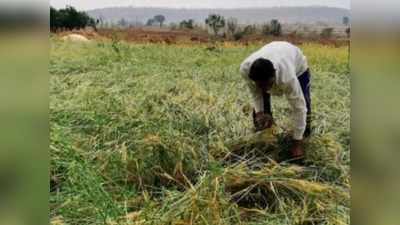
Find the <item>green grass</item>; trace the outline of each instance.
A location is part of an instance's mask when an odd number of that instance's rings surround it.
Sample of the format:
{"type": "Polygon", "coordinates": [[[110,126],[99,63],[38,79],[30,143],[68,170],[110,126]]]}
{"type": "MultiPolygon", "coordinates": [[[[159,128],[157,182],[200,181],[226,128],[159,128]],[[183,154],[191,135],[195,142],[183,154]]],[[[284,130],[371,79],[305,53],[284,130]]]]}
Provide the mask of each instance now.
{"type": "MultiPolygon", "coordinates": [[[[307,168],[284,164],[266,163],[256,169],[248,167],[249,162],[227,165],[223,159],[232,149],[230,143],[252,134],[252,125],[249,111],[250,95],[238,71],[241,61],[260,46],[220,47],[211,52],[201,45],[185,46],[154,44],[135,44],[100,42],[87,45],[71,44],[52,38],[51,42],[50,81],[51,172],[53,189],[50,194],[51,214],[54,223],[67,224],[152,224],[156,225],[177,224],[243,224],[248,225],[275,224],[349,224],[350,98],[350,77],[347,63],[347,49],[311,44],[300,46],[308,57],[313,76],[312,97],[314,116],[314,135],[307,143],[307,168]]],[[[290,125],[288,105],[284,98],[273,98],[274,114],[280,127],[290,125]]],[[[276,145],[278,150],[284,145],[276,145]]]]}

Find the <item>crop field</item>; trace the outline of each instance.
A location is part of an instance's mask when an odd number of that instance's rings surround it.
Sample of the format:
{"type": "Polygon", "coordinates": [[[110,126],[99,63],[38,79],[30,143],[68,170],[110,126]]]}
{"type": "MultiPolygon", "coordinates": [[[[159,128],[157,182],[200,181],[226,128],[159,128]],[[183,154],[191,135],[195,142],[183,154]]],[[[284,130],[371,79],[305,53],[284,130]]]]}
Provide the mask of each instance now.
{"type": "Polygon", "coordinates": [[[308,225],[316,224],[331,225],[349,224],[350,201],[350,79],[347,47],[334,47],[318,44],[304,44],[300,46],[308,58],[312,74],[313,136],[304,143],[307,154],[305,166],[274,162],[271,154],[287,148],[284,131],[290,127],[290,109],[283,97],[273,97],[273,112],[277,122],[276,143],[253,143],[250,94],[238,70],[242,60],[262,45],[218,44],[212,48],[205,44],[190,45],[140,44],[111,41],[100,41],[84,44],[64,42],[52,36],[50,56],[50,146],[51,160],[50,211],[51,223],[76,225],[91,224],[182,225],[308,225]]]}

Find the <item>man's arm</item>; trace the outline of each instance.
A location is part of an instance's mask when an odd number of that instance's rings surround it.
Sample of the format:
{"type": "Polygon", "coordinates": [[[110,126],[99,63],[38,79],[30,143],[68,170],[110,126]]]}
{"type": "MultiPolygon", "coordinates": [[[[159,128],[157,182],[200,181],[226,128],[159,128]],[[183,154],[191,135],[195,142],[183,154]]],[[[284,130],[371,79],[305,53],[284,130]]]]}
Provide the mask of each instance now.
{"type": "Polygon", "coordinates": [[[292,108],[293,112],[293,139],[296,140],[302,140],[306,125],[306,117],[307,109],[306,104],[300,84],[297,78],[298,77],[296,77],[289,82],[287,86],[288,88],[286,94],[286,96],[292,108]]]}
{"type": "Polygon", "coordinates": [[[247,79],[246,83],[247,82],[253,101],[253,106],[255,110],[256,113],[263,112],[264,110],[264,101],[261,89],[256,86],[254,82],[248,79],[247,79]]]}
{"type": "Polygon", "coordinates": [[[241,74],[242,76],[245,80],[250,91],[253,101],[253,106],[255,110],[256,113],[265,111],[264,110],[264,101],[262,91],[260,88],[258,88],[254,81],[250,80],[248,74],[248,69],[244,68],[244,66],[243,65],[240,69],[241,74]]]}

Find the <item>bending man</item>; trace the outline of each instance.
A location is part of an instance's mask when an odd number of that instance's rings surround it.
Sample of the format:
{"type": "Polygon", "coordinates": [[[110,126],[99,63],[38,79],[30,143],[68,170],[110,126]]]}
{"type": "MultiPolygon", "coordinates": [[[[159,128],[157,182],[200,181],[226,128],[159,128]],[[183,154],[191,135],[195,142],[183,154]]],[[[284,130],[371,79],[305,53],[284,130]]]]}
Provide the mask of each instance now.
{"type": "Polygon", "coordinates": [[[271,103],[271,95],[285,95],[293,111],[293,125],[292,142],[290,150],[290,155],[292,159],[300,159],[304,158],[304,151],[302,145],[302,140],[310,135],[311,109],[310,86],[310,72],[308,66],[307,59],[299,48],[287,42],[273,42],[266,45],[245,59],[240,68],[241,73],[248,85],[252,95],[254,108],[253,113],[253,120],[256,132],[272,127],[273,119],[271,103]]]}

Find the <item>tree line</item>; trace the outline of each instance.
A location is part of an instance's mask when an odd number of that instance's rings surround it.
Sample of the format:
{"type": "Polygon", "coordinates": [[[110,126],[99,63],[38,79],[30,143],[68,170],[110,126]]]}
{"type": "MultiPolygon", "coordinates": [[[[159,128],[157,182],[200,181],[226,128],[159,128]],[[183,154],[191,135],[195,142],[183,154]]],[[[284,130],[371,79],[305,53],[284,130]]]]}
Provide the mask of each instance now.
{"type": "MultiPolygon", "coordinates": [[[[86,12],[78,11],[73,6],[67,6],[66,8],[58,10],[50,6],[50,28],[52,32],[62,29],[66,29],[68,30],[85,28],[89,26],[92,27],[96,30],[96,25],[103,26],[103,20],[91,18],[86,12]]],[[[243,27],[239,26],[236,18],[230,18],[226,19],[221,15],[215,14],[211,14],[204,21],[206,25],[212,32],[216,36],[223,36],[228,35],[237,40],[241,39],[243,36],[254,33],[257,28],[255,25],[248,25],[243,27]]],[[[267,23],[261,25],[261,33],[265,35],[282,36],[282,25],[278,20],[274,19],[267,23]]],[[[148,26],[158,25],[162,27],[167,18],[163,15],[159,14],[149,19],[146,24],[148,26]]],[[[179,24],[173,26],[186,29],[194,29],[195,27],[193,19],[181,21],[179,24]]],[[[328,37],[332,36],[333,28],[325,28],[320,35],[323,37],[328,37]]],[[[123,18],[118,22],[118,26],[123,27],[127,27],[130,23],[123,18]]],[[[348,27],[350,23],[350,17],[343,17],[342,23],[348,27]]],[[[350,27],[345,31],[349,35],[350,31],[350,27]]]]}
{"type": "MultiPolygon", "coordinates": [[[[222,30],[224,36],[226,31],[232,36],[236,39],[240,39],[244,35],[252,33],[256,28],[250,24],[242,29],[239,27],[238,22],[236,18],[230,18],[226,19],[222,16],[217,14],[210,14],[204,21],[206,25],[210,28],[212,32],[215,36],[219,36],[222,30]]],[[[264,24],[262,30],[263,30],[263,34],[267,35],[280,36],[282,33],[282,28],[281,24],[278,20],[274,19],[268,24],[264,24]]],[[[152,26],[156,24],[162,27],[166,19],[166,17],[162,15],[157,15],[152,18],[148,19],[145,26],[152,26]]],[[[184,20],[179,23],[179,25],[174,24],[171,26],[187,29],[194,29],[195,26],[193,18],[188,20],[184,20]]],[[[127,23],[123,18],[118,23],[119,26],[125,27],[127,23]]]]}
{"type": "Polygon", "coordinates": [[[66,8],[58,10],[52,7],[50,7],[50,29],[53,33],[54,32],[61,29],[65,29],[69,30],[78,29],[84,28],[89,26],[95,28],[96,30],[96,25],[98,21],[97,21],[89,16],[86,12],[79,11],[75,9],[75,8],[71,6],[67,6],[66,8]]]}

